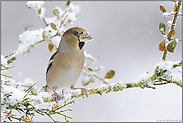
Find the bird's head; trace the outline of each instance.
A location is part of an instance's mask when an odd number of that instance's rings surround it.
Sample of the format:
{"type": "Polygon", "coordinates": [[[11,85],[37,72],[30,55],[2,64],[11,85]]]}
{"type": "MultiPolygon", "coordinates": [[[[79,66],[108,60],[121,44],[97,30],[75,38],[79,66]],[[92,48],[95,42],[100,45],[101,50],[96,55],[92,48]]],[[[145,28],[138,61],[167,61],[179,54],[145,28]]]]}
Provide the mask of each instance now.
{"type": "Polygon", "coordinates": [[[61,40],[61,42],[60,42],[58,50],[62,51],[63,52],[75,52],[82,51],[86,41],[92,40],[92,37],[88,34],[90,33],[87,33],[85,29],[78,27],[74,27],[72,28],[71,28],[66,31],[65,32],[62,37],[61,40]]]}

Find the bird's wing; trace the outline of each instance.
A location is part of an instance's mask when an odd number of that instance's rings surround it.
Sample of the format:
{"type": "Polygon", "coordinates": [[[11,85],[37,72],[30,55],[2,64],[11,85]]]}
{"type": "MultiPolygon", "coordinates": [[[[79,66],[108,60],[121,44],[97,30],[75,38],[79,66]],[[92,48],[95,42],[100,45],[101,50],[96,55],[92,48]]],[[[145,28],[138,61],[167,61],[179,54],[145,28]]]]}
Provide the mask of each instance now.
{"type": "Polygon", "coordinates": [[[57,50],[51,57],[49,61],[48,68],[47,66],[46,74],[47,74],[52,65],[53,60],[57,53],[57,50]]]}

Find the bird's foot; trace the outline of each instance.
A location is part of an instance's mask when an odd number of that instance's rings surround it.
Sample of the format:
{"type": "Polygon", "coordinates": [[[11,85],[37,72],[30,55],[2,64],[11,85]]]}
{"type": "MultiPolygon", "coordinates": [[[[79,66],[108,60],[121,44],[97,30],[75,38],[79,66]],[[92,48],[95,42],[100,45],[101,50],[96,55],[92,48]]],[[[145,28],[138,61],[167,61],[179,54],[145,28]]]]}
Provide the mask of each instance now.
{"type": "Polygon", "coordinates": [[[76,89],[81,89],[82,93],[87,95],[85,96],[88,97],[88,95],[87,90],[90,94],[90,91],[88,89],[84,88],[73,88],[76,89]]]}
{"type": "Polygon", "coordinates": [[[61,100],[60,96],[55,92],[55,89],[54,92],[54,99],[53,99],[54,101],[56,97],[56,103],[58,103],[57,99],[58,101],[58,99],[61,100]]]}

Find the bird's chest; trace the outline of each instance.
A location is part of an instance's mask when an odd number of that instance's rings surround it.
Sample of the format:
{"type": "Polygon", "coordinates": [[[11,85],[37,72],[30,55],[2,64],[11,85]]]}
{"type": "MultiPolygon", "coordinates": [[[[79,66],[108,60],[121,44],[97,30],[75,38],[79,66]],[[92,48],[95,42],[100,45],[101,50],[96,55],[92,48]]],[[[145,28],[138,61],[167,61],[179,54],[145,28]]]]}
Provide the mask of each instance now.
{"type": "Polygon", "coordinates": [[[60,87],[58,88],[63,87],[70,88],[70,86],[75,84],[81,73],[81,70],[83,69],[72,68],[65,70],[65,69],[61,72],[56,75],[55,74],[56,81],[54,82],[58,83],[56,85],[60,87]]]}
{"type": "Polygon", "coordinates": [[[63,58],[63,57],[58,58],[58,60],[54,62],[58,62],[56,63],[57,65],[57,67],[65,71],[69,71],[78,70],[82,69],[84,64],[84,60],[83,57],[69,56],[69,55],[63,58]]]}
{"type": "Polygon", "coordinates": [[[48,84],[51,88],[56,87],[57,89],[66,88],[70,88],[72,84],[73,85],[74,85],[78,79],[81,73],[83,67],[84,61],[83,57],[75,57],[67,55],[66,58],[65,56],[64,58],[62,53],[62,57],[56,56],[55,60],[53,61],[53,65],[51,71],[50,69],[50,73],[53,73],[50,81],[49,79],[47,80],[52,82],[48,83],[48,84]]]}

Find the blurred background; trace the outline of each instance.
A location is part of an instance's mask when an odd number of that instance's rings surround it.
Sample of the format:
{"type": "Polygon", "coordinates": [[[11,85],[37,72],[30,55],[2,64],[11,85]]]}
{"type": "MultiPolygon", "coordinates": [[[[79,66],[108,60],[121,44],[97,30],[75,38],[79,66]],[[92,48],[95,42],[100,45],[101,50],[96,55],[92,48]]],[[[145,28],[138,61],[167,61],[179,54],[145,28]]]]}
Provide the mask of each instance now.
{"type": "MultiPolygon", "coordinates": [[[[171,12],[175,2],[167,1],[88,1],[73,1],[72,3],[81,7],[81,11],[76,21],[71,25],[67,25],[66,29],[75,26],[79,26],[84,28],[91,34],[94,39],[85,46],[85,51],[98,59],[92,67],[96,68],[104,65],[104,69],[99,74],[102,78],[108,70],[113,69],[117,73],[108,83],[116,83],[121,81],[125,83],[137,79],[140,74],[146,72],[153,72],[154,66],[161,61],[160,60],[162,53],[157,48],[160,42],[163,41],[163,37],[158,29],[159,23],[164,22],[167,26],[167,21],[172,19],[172,17],[163,18],[163,13],[159,10],[159,5],[163,5],[167,11],[171,12]]],[[[101,95],[93,95],[86,98],[77,98],[76,103],[67,107],[72,109],[72,112],[67,112],[73,118],[69,121],[106,121],[117,122],[130,121],[147,121],[182,121],[182,88],[172,84],[157,86],[156,90],[150,89],[143,89],[139,88],[127,89],[120,92],[101,95]]],[[[35,25],[28,30],[38,29],[45,26],[42,20],[36,17],[36,11],[33,9],[28,9],[25,7],[26,3],[25,1],[1,1],[1,54],[5,56],[17,50],[19,35],[25,31],[23,25],[30,24],[35,25]]],[[[54,52],[50,52],[46,42],[37,45],[32,49],[31,53],[27,54],[20,59],[10,64],[16,67],[8,71],[8,74],[12,76],[17,82],[22,81],[26,78],[30,78],[37,83],[38,88],[46,84],[45,73],[49,58],[54,52]]],[[[45,3],[44,7],[46,8],[45,16],[50,17],[54,16],[52,11],[56,6],[61,7],[64,11],[66,1],[62,1],[52,2],[50,1],[45,3]]],[[[182,59],[182,42],[179,42],[174,53],[168,53],[167,60],[176,61],[182,59]]],[[[176,33],[174,38],[182,39],[182,18],[178,17],[176,25],[176,33]]],[[[38,115],[32,120],[35,121],[46,122],[53,121],[49,118],[38,115]]],[[[89,88],[100,86],[103,82],[97,81],[85,87],[89,88]]],[[[75,87],[83,87],[82,82],[82,75],[81,75],[75,87]]],[[[54,118],[64,122],[63,116],[55,116],[54,118]]]]}

